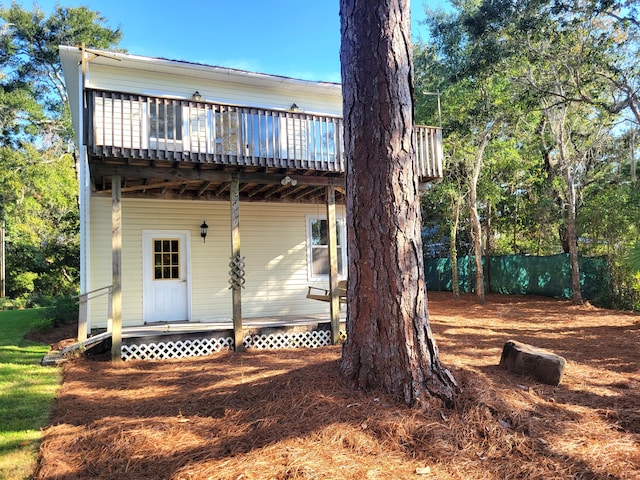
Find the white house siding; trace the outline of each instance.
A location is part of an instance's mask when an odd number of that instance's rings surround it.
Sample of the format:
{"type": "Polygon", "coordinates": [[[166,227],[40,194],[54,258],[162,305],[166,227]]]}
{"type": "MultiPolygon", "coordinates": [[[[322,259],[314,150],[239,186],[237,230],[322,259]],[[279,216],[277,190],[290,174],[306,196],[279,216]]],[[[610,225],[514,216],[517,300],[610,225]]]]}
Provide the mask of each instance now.
{"type": "Polygon", "coordinates": [[[95,103],[93,119],[95,126],[95,144],[139,149],[148,147],[143,141],[147,134],[143,130],[143,125],[146,126],[147,106],[142,102],[130,99],[113,101],[113,99],[97,97],[95,103]]]}
{"type": "MultiPolygon", "coordinates": [[[[196,322],[231,319],[231,293],[229,289],[230,229],[230,208],[227,202],[166,201],[124,198],[122,202],[122,220],[123,246],[122,250],[123,326],[133,326],[142,324],[142,230],[189,230],[191,239],[191,320],[196,322]],[[199,227],[204,219],[209,226],[206,243],[202,241],[199,227]]],[[[325,215],[325,206],[267,203],[241,203],[240,214],[241,236],[241,253],[246,263],[246,282],[242,294],[243,318],[266,316],[329,313],[328,304],[306,299],[307,285],[320,286],[315,282],[309,282],[307,272],[306,215],[325,215]]],[[[94,197],[91,201],[91,290],[111,284],[111,199],[94,197]]],[[[104,328],[106,324],[107,301],[105,296],[91,302],[91,328],[104,328]]]]}
{"type": "Polygon", "coordinates": [[[116,66],[90,64],[88,79],[88,87],[97,89],[157,96],[167,96],[190,99],[195,90],[202,95],[203,100],[226,104],[275,109],[288,110],[292,104],[296,103],[302,112],[341,116],[342,109],[341,89],[337,86],[332,89],[309,87],[304,91],[292,87],[291,83],[267,81],[249,85],[239,82],[242,78],[241,74],[227,76],[227,81],[190,77],[188,68],[177,66],[175,75],[171,74],[129,69],[124,71],[116,66]]]}

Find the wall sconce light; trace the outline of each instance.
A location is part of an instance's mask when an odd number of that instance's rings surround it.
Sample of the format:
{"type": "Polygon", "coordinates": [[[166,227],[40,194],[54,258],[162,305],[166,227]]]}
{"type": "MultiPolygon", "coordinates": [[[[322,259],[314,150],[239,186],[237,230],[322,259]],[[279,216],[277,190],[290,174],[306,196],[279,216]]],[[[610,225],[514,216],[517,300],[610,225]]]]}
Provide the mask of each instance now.
{"type": "Polygon", "coordinates": [[[192,99],[195,101],[200,101],[202,98],[201,94],[196,90],[192,96],[192,99]]]}
{"type": "Polygon", "coordinates": [[[299,108],[295,102],[290,106],[290,111],[293,112],[298,112],[299,110],[299,108]]]}
{"type": "Polygon", "coordinates": [[[284,186],[288,185],[295,186],[298,184],[298,181],[294,179],[293,179],[287,175],[281,180],[281,184],[284,186]]]}
{"type": "Polygon", "coordinates": [[[200,227],[201,229],[201,236],[203,239],[203,243],[206,243],[206,239],[208,227],[207,223],[203,219],[203,222],[200,227]]]}

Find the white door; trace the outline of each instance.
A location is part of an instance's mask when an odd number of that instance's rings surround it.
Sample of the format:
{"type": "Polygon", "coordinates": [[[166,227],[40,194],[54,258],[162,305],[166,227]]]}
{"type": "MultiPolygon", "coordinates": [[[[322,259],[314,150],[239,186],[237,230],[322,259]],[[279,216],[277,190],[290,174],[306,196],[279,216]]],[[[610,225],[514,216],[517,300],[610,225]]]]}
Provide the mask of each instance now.
{"type": "Polygon", "coordinates": [[[188,321],[190,317],[190,290],[189,271],[190,257],[189,252],[190,236],[188,231],[159,231],[143,231],[143,312],[144,322],[188,321]]]}

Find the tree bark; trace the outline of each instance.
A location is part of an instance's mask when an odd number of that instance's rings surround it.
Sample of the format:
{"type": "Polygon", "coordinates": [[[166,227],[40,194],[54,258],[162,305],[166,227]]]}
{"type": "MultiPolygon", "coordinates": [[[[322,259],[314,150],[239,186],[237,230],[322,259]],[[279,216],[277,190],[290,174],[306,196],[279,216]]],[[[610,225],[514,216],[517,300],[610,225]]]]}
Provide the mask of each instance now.
{"type": "Polygon", "coordinates": [[[485,288],[485,293],[492,293],[491,282],[491,271],[492,249],[492,229],[491,220],[492,212],[491,203],[489,200],[487,203],[486,227],[485,236],[485,266],[484,270],[485,288]]]}
{"type": "Polygon", "coordinates": [[[483,163],[484,152],[489,141],[492,130],[496,124],[492,123],[482,134],[480,138],[480,142],[474,155],[474,162],[472,174],[469,184],[469,201],[470,217],[473,236],[472,235],[473,243],[474,261],[476,269],[475,276],[475,287],[478,303],[485,304],[484,279],[482,261],[482,229],[477,208],[477,187],[483,163]]]}
{"type": "Polygon", "coordinates": [[[455,299],[457,300],[460,298],[458,273],[457,256],[457,233],[459,222],[459,216],[462,198],[456,197],[454,201],[454,219],[450,228],[450,252],[452,275],[452,291],[455,299]]]}
{"type": "Polygon", "coordinates": [[[484,283],[484,278],[482,262],[482,230],[477,208],[476,191],[474,187],[470,191],[469,200],[470,220],[471,220],[473,248],[473,258],[475,269],[475,292],[478,303],[483,304],[485,303],[484,283]]]}
{"type": "Polygon", "coordinates": [[[410,405],[425,405],[433,395],[450,404],[456,387],[455,380],[439,361],[437,348],[428,321],[422,249],[420,208],[417,170],[414,162],[412,52],[408,0],[340,0],[342,46],[341,52],[346,165],[346,211],[348,231],[349,275],[348,290],[347,337],[340,367],[343,377],[354,387],[364,389],[380,389],[399,396],[410,405]]]}
{"type": "MultiPolygon", "coordinates": [[[[569,252],[572,276],[573,302],[578,305],[583,305],[583,300],[581,293],[577,238],[576,217],[576,200],[574,168],[581,163],[578,159],[580,155],[586,155],[587,149],[577,153],[574,141],[572,141],[571,130],[567,128],[569,112],[568,105],[552,105],[545,105],[544,112],[548,122],[550,131],[558,152],[560,169],[567,189],[566,198],[567,206],[566,239],[567,245],[562,248],[569,252]]],[[[558,93],[563,93],[562,88],[557,86],[558,93]]],[[[563,236],[561,231],[561,242],[563,236]]]]}
{"type": "Polygon", "coordinates": [[[575,187],[570,165],[565,165],[563,169],[563,173],[567,188],[567,229],[568,245],[572,275],[571,276],[572,280],[573,300],[574,304],[581,305],[584,303],[581,293],[579,262],[577,247],[576,218],[576,208],[575,187]]]}

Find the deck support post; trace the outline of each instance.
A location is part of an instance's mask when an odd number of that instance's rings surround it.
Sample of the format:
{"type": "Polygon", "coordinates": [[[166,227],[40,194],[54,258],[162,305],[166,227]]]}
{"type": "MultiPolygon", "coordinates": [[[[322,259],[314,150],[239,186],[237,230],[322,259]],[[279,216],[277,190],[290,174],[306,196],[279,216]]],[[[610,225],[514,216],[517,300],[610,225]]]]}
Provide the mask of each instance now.
{"type": "Polygon", "coordinates": [[[121,283],[122,279],[122,222],[121,199],[121,177],[115,174],[112,178],[112,292],[111,300],[112,320],[111,324],[112,332],[112,361],[116,362],[121,361],[122,329],[122,287],[121,283]]]}
{"type": "Polygon", "coordinates": [[[240,255],[240,202],[239,173],[232,173],[230,185],[230,203],[231,225],[231,260],[230,265],[231,269],[230,273],[231,277],[229,281],[231,285],[233,306],[232,307],[234,338],[234,347],[236,352],[243,351],[243,337],[242,314],[241,291],[244,286],[244,260],[240,255]]]}
{"type": "Polygon", "coordinates": [[[327,229],[328,249],[329,271],[330,307],[332,344],[337,345],[340,340],[340,308],[338,282],[338,275],[337,230],[335,188],[333,185],[327,186],[327,229]]]}
{"type": "Polygon", "coordinates": [[[78,297],[79,310],[78,321],[78,328],[77,341],[81,342],[87,339],[88,337],[87,317],[88,317],[88,294],[83,294],[78,297]]]}

